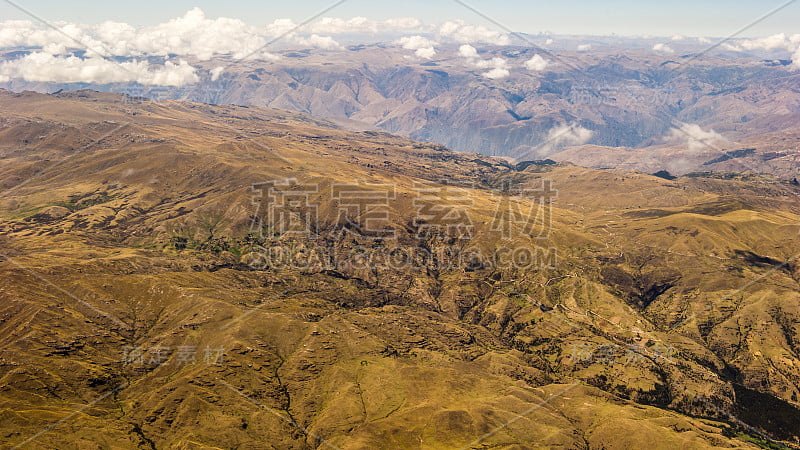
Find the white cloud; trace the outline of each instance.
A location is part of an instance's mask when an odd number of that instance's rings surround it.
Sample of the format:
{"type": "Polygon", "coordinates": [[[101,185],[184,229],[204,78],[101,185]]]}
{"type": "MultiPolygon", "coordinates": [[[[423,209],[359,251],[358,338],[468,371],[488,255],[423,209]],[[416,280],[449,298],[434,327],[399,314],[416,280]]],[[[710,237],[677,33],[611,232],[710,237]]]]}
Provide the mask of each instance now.
{"type": "Polygon", "coordinates": [[[510,68],[506,59],[497,57],[491,59],[483,60],[479,59],[478,51],[474,47],[468,44],[464,44],[459,47],[459,55],[467,59],[468,64],[481,69],[490,69],[489,71],[482,74],[485,77],[491,79],[501,79],[510,76],[510,68]]]}
{"type": "Polygon", "coordinates": [[[172,54],[195,57],[201,60],[211,59],[214,55],[224,53],[239,58],[256,51],[267,42],[258,28],[249,26],[240,20],[227,18],[208,19],[200,8],[194,8],[182,16],[152,27],[135,28],[128,24],[108,21],[94,26],[80,25],[61,22],[54,23],[59,31],[26,21],[9,21],[0,23],[0,47],[14,47],[21,46],[42,48],[44,52],[54,54],[66,54],[69,49],[89,49],[88,53],[105,56],[137,57],[142,55],[165,56],[172,54]]]}
{"type": "Polygon", "coordinates": [[[545,142],[537,147],[536,153],[540,157],[545,157],[564,147],[574,145],[580,145],[585,144],[590,141],[593,135],[592,131],[575,124],[569,125],[563,124],[549,129],[545,142]]]}
{"type": "Polygon", "coordinates": [[[800,34],[796,34],[788,36],[783,33],[779,33],[771,36],[756,39],[740,41],[739,52],[743,49],[750,50],[762,50],[769,51],[782,49],[792,53],[792,58],[793,64],[796,68],[800,68],[800,34]]]}
{"type": "Polygon", "coordinates": [[[424,25],[419,19],[411,17],[394,18],[381,21],[370,20],[364,17],[356,17],[348,19],[325,17],[316,22],[310,24],[302,30],[305,32],[323,34],[338,34],[353,33],[376,34],[380,32],[395,31],[421,31],[425,29],[424,25]]]}
{"type": "Polygon", "coordinates": [[[673,128],[667,138],[671,142],[685,142],[690,152],[695,152],[715,149],[717,145],[726,142],[726,139],[720,134],[711,129],[705,132],[699,125],[683,123],[679,128],[673,128]]]}
{"type": "Polygon", "coordinates": [[[577,46],[577,51],[581,52],[585,52],[590,50],[592,47],[592,45],[590,44],[582,44],[577,46]]]}
{"type": "Polygon", "coordinates": [[[390,18],[380,23],[379,31],[385,31],[386,29],[399,31],[403,29],[407,31],[426,28],[419,19],[411,17],[405,17],[401,18],[390,18]]]}
{"type": "Polygon", "coordinates": [[[464,44],[459,47],[459,55],[465,58],[471,59],[472,58],[478,58],[478,54],[476,49],[472,46],[468,44],[464,44]]]}
{"type": "MultiPolygon", "coordinates": [[[[326,49],[344,48],[331,37],[318,35],[322,34],[334,35],[341,34],[374,34],[390,32],[430,31],[430,27],[425,26],[420,20],[412,17],[393,18],[381,21],[370,20],[364,17],[356,17],[349,19],[326,17],[308,25],[300,27],[290,19],[277,19],[265,27],[267,35],[273,37],[282,37],[286,42],[326,49]],[[313,34],[309,37],[302,36],[309,33],[313,34]]],[[[435,53],[430,46],[426,50],[418,49],[417,55],[421,57],[432,57],[435,53]]]]}
{"type": "Polygon", "coordinates": [[[668,54],[673,54],[674,50],[666,44],[660,43],[656,43],[652,48],[654,51],[663,53],[668,54]]]}
{"type": "Polygon", "coordinates": [[[541,55],[536,54],[529,60],[525,62],[525,66],[528,70],[535,71],[544,71],[549,64],[549,61],[540,56],[541,55]]]}
{"type": "Polygon", "coordinates": [[[28,35],[33,27],[32,22],[23,20],[11,20],[0,23],[0,47],[13,47],[28,45],[28,35]]]}
{"type": "Polygon", "coordinates": [[[224,71],[225,68],[223,66],[219,66],[212,69],[210,71],[211,77],[211,81],[217,81],[224,71]]]}
{"type": "Polygon", "coordinates": [[[421,48],[416,50],[415,53],[416,56],[423,59],[429,59],[433,58],[436,54],[435,48],[431,47],[427,47],[429,48],[421,48]]]}
{"type": "Polygon", "coordinates": [[[545,41],[544,45],[547,46],[549,46],[553,44],[554,42],[554,40],[550,38],[549,38],[545,41]]]}
{"type": "MultiPolygon", "coordinates": [[[[277,19],[267,26],[266,31],[267,35],[276,38],[280,38],[285,42],[306,47],[318,48],[327,50],[344,48],[335,40],[329,36],[321,36],[315,33],[309,36],[301,35],[300,32],[309,32],[309,28],[300,28],[290,19],[277,19]]],[[[334,27],[336,25],[328,24],[320,27],[322,30],[327,26],[334,27]]]]}
{"type": "Polygon", "coordinates": [[[740,52],[743,50],[741,47],[728,43],[729,42],[725,42],[720,45],[723,49],[731,51],[740,52]]]}
{"type": "MultiPolygon", "coordinates": [[[[460,21],[448,21],[440,27],[428,26],[415,17],[401,17],[375,21],[360,16],[347,19],[326,17],[300,28],[290,19],[278,19],[263,27],[251,26],[240,20],[222,17],[209,19],[201,8],[193,8],[181,16],[154,26],[135,27],[125,23],[108,21],[92,26],[55,21],[54,29],[29,21],[21,20],[0,22],[0,48],[33,47],[54,55],[68,55],[75,49],[88,48],[105,57],[114,56],[130,57],[178,55],[207,60],[224,53],[238,59],[247,57],[273,59],[274,55],[264,52],[263,48],[271,39],[281,36],[284,43],[330,49],[343,48],[330,35],[349,33],[374,34],[389,32],[438,32],[442,36],[460,43],[483,42],[499,45],[510,44],[510,38],[503,33],[460,21]]],[[[433,45],[414,48],[418,57],[431,58],[435,53],[433,45]]]]}
{"type": "Polygon", "coordinates": [[[253,53],[249,54],[242,58],[244,60],[265,60],[276,61],[282,58],[278,55],[268,52],[264,50],[260,50],[253,53]]]}
{"type": "Polygon", "coordinates": [[[791,44],[784,33],[751,40],[746,40],[741,42],[741,47],[748,50],[769,50],[782,49],[786,48],[791,44]]]}
{"type": "Polygon", "coordinates": [[[548,134],[548,141],[562,144],[579,145],[587,143],[593,135],[592,131],[580,126],[563,124],[550,130],[548,134]]]}
{"type": "Polygon", "coordinates": [[[62,22],[56,22],[52,24],[54,28],[44,27],[29,21],[7,21],[0,23],[0,47],[38,47],[51,54],[58,54],[65,53],[68,48],[87,47],[101,54],[107,54],[104,44],[88,35],[88,27],[62,22]]]}
{"type": "MultiPolygon", "coordinates": [[[[325,49],[343,49],[342,45],[330,36],[343,33],[436,32],[449,40],[463,43],[482,42],[498,45],[510,45],[510,38],[503,33],[460,21],[449,21],[439,27],[427,26],[413,16],[376,21],[361,16],[348,19],[323,18],[295,31],[297,25],[290,19],[278,19],[263,27],[251,26],[240,20],[222,17],[209,19],[200,8],[193,8],[181,16],[154,26],[139,27],[109,20],[94,26],[55,21],[54,29],[29,21],[21,20],[0,22],[0,48],[28,47],[40,50],[16,60],[3,63],[2,80],[21,78],[28,80],[98,83],[136,81],[147,84],[179,85],[195,81],[198,77],[195,69],[185,62],[150,65],[145,58],[155,55],[167,59],[175,55],[207,61],[218,55],[229,55],[235,59],[263,59],[272,60],[280,58],[263,49],[271,39],[281,36],[285,43],[325,49]],[[83,58],[73,55],[73,50],[88,48],[83,58]],[[131,58],[123,63],[114,63],[110,57],[131,58]]],[[[429,59],[435,57],[437,42],[419,35],[403,37],[399,42],[405,48],[414,51],[418,58],[429,59]]],[[[501,58],[479,62],[475,49],[473,54],[466,55],[475,61],[475,66],[489,70],[483,76],[495,79],[507,77],[510,73],[506,60],[501,58]]],[[[208,71],[212,80],[219,79],[224,69],[218,67],[208,71]]]]}
{"type": "Polygon", "coordinates": [[[271,24],[266,25],[266,32],[268,35],[277,37],[290,32],[299,26],[290,19],[284,18],[274,20],[271,24]]]}
{"type": "Polygon", "coordinates": [[[18,59],[0,63],[0,81],[8,82],[11,78],[34,82],[48,82],[71,83],[79,82],[105,84],[109,83],[134,82],[147,85],[178,86],[198,82],[199,78],[194,67],[182,60],[177,64],[167,61],[164,66],[154,67],[145,61],[134,61],[118,63],[97,57],[81,58],[73,56],[63,57],[40,52],[30,54],[18,59]]]}
{"type": "Polygon", "coordinates": [[[408,36],[400,38],[396,43],[400,45],[405,49],[414,50],[422,48],[432,47],[438,44],[431,40],[421,36],[416,35],[414,36],[408,36]]]}
{"type": "Polygon", "coordinates": [[[713,42],[712,40],[705,37],[699,37],[697,38],[698,42],[705,44],[708,44],[713,42]]]}
{"type": "Polygon", "coordinates": [[[176,54],[196,57],[201,60],[211,59],[215,54],[231,54],[235,58],[240,58],[258,50],[265,45],[266,41],[257,28],[249,26],[237,19],[226,18],[208,19],[200,8],[194,8],[183,16],[152,27],[146,27],[133,32],[122,23],[111,29],[116,33],[124,33],[128,40],[123,43],[131,50],[127,52],[117,53],[126,56],[144,53],[151,55],[161,55],[176,54]]]}
{"type": "Polygon", "coordinates": [[[377,33],[377,24],[364,17],[356,17],[348,20],[337,18],[326,17],[321,19],[317,22],[309,25],[308,30],[314,33],[336,34],[345,33],[377,33]]]}
{"type": "Polygon", "coordinates": [[[307,37],[298,36],[294,37],[294,41],[300,45],[328,50],[335,49],[342,49],[342,46],[330,36],[320,36],[316,34],[312,34],[311,36],[307,37]]]}
{"type": "MultiPolygon", "coordinates": [[[[0,48],[17,47],[37,47],[50,54],[67,54],[69,50],[87,48],[98,55],[127,57],[180,55],[194,57],[200,60],[208,60],[219,54],[230,54],[233,58],[258,57],[272,59],[273,55],[262,51],[270,38],[279,36],[294,29],[296,25],[289,19],[279,19],[264,28],[251,26],[238,19],[226,18],[208,18],[200,8],[193,8],[181,16],[154,26],[137,28],[125,23],[107,21],[95,26],[82,25],[63,22],[53,23],[57,30],[27,21],[12,21],[0,22],[0,48]]],[[[340,32],[349,32],[391,29],[400,30],[422,26],[418,19],[400,18],[380,22],[370,21],[363,18],[346,19],[323,19],[302,30],[303,34],[293,33],[285,37],[286,42],[326,49],[341,48],[331,37],[320,36],[321,30],[340,32]]]]}
{"type": "Polygon", "coordinates": [[[395,43],[402,46],[402,48],[409,50],[415,50],[415,55],[420,58],[429,59],[433,57],[436,53],[434,46],[439,44],[424,37],[416,35],[417,36],[409,36],[403,37],[396,41],[395,43]]]}
{"type": "Polygon", "coordinates": [[[678,34],[671,37],[671,40],[674,41],[682,41],[686,39],[686,37],[682,35],[678,34]]]}
{"type": "Polygon", "coordinates": [[[477,67],[492,69],[482,75],[485,77],[492,79],[501,79],[510,76],[509,66],[506,59],[496,57],[489,60],[483,60],[475,62],[477,67]]]}
{"type": "Polygon", "coordinates": [[[496,67],[483,74],[484,77],[491,79],[502,79],[510,76],[510,72],[507,68],[501,67],[496,67]]]}
{"type": "Polygon", "coordinates": [[[439,27],[439,35],[445,38],[452,39],[459,43],[466,44],[477,42],[481,42],[499,45],[509,45],[510,41],[509,37],[502,33],[492,30],[487,29],[486,27],[466,24],[460,20],[446,22],[439,27]]]}

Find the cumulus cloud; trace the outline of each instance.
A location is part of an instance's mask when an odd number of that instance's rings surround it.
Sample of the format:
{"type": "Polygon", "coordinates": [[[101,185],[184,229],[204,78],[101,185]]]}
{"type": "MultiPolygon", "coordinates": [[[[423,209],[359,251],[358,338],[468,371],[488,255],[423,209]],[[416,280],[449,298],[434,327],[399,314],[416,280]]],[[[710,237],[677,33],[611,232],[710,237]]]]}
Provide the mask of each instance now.
{"type": "Polygon", "coordinates": [[[699,43],[707,44],[712,43],[712,40],[705,37],[698,37],[697,39],[699,43]]]}
{"type": "Polygon", "coordinates": [[[458,54],[467,59],[468,64],[481,69],[491,69],[487,72],[483,73],[483,76],[490,79],[501,79],[510,76],[510,68],[506,59],[497,57],[485,60],[480,60],[477,50],[472,46],[468,44],[464,44],[459,47],[458,54]]]}
{"type": "Polygon", "coordinates": [[[230,54],[237,59],[256,51],[266,44],[264,33],[257,28],[249,26],[240,20],[227,18],[208,19],[200,8],[194,8],[182,16],[152,27],[135,28],[128,24],[108,21],[92,26],[59,22],[55,24],[57,31],[28,21],[9,21],[0,23],[0,47],[39,47],[43,52],[55,55],[67,54],[70,49],[88,49],[87,53],[105,56],[139,57],[144,55],[165,56],[172,54],[194,57],[201,60],[211,59],[215,54],[230,54]]]}
{"type": "Polygon", "coordinates": [[[784,33],[751,40],[745,40],[740,43],[741,47],[748,50],[759,50],[757,49],[768,50],[783,49],[788,47],[791,43],[784,33]]]}
{"type": "Polygon", "coordinates": [[[309,24],[303,31],[320,34],[342,34],[349,33],[376,34],[380,32],[395,31],[421,31],[425,29],[423,23],[417,18],[409,17],[393,18],[381,21],[370,20],[364,17],[356,17],[349,19],[326,17],[316,22],[309,24]]]}
{"type": "Polygon", "coordinates": [[[536,147],[535,152],[538,157],[545,157],[554,153],[562,148],[573,145],[580,145],[588,143],[591,139],[593,135],[592,131],[575,124],[563,124],[551,128],[548,133],[544,143],[536,147]]]}
{"type": "Polygon", "coordinates": [[[45,53],[60,54],[66,53],[67,48],[74,48],[78,46],[87,47],[101,56],[108,53],[104,43],[90,36],[85,27],[64,22],[53,22],[53,28],[41,26],[25,20],[13,20],[0,23],[0,48],[17,47],[41,47],[45,53]]]}
{"type": "Polygon", "coordinates": [[[275,20],[271,23],[266,26],[266,33],[271,36],[280,36],[285,34],[290,33],[299,26],[290,19],[283,18],[275,20]]]}
{"type": "MultiPolygon", "coordinates": [[[[251,26],[238,19],[226,18],[208,18],[200,8],[193,8],[181,16],[154,26],[137,28],[125,23],[108,21],[93,26],[56,22],[53,29],[27,21],[8,21],[0,23],[0,48],[17,47],[36,47],[47,53],[58,55],[68,54],[70,50],[88,48],[88,52],[107,57],[114,56],[130,57],[178,55],[208,60],[219,54],[230,54],[233,58],[260,57],[271,59],[274,55],[261,51],[270,39],[293,30],[296,26],[290,19],[279,19],[264,28],[251,26]]],[[[340,32],[363,29],[370,30],[382,26],[398,29],[415,26],[420,23],[414,19],[394,19],[382,22],[364,22],[363,17],[346,20],[323,19],[304,30],[304,36],[294,33],[285,37],[288,42],[327,49],[341,47],[332,38],[319,35],[319,30],[329,29],[340,32]]]]}
{"type": "Polygon", "coordinates": [[[674,50],[666,44],[662,43],[656,43],[652,48],[654,51],[667,54],[673,54],[674,50]]]}
{"type": "MultiPolygon", "coordinates": [[[[139,81],[145,84],[181,85],[193,81],[197,76],[194,69],[185,62],[166,63],[162,66],[151,66],[138,60],[154,55],[167,59],[175,55],[205,61],[222,54],[229,55],[235,59],[261,59],[274,60],[279,58],[263,49],[270,39],[293,30],[296,26],[290,19],[280,19],[265,27],[250,26],[238,19],[224,18],[208,18],[200,8],[193,8],[181,16],[154,26],[135,27],[125,23],[108,21],[92,26],[55,21],[52,28],[24,20],[0,21],[0,48],[24,47],[38,49],[37,53],[3,64],[3,80],[22,78],[33,81],[94,82],[139,81]],[[111,61],[112,56],[131,59],[119,64],[111,61]],[[73,54],[76,49],[87,51],[81,59],[73,54]],[[41,70],[40,74],[34,73],[33,68],[41,70]]],[[[323,49],[342,49],[341,45],[331,37],[318,34],[323,31],[340,33],[414,29],[423,26],[419,20],[412,18],[402,18],[374,21],[359,17],[351,19],[320,19],[302,33],[290,33],[284,37],[288,43],[323,49]]],[[[431,58],[433,51],[419,49],[418,55],[431,58]]],[[[212,72],[211,76],[215,79],[222,73],[212,72]]]]}
{"type": "Polygon", "coordinates": [[[501,79],[506,78],[510,76],[510,72],[507,67],[499,66],[493,68],[487,72],[482,75],[485,77],[491,79],[501,79]]]}
{"type": "Polygon", "coordinates": [[[480,26],[466,24],[460,20],[446,22],[440,26],[438,32],[441,37],[451,39],[459,43],[468,44],[475,42],[480,42],[498,45],[509,45],[510,41],[509,37],[502,33],[480,26]]]}
{"type": "MultiPolygon", "coordinates": [[[[479,26],[467,24],[461,21],[449,21],[438,27],[425,25],[415,17],[402,17],[383,20],[371,20],[364,17],[342,18],[325,17],[300,28],[290,19],[278,19],[263,27],[251,26],[240,20],[222,17],[209,19],[201,8],[193,8],[181,16],[154,26],[135,27],[125,23],[109,21],[93,26],[59,22],[53,24],[55,29],[25,20],[0,22],[0,48],[19,47],[33,47],[54,55],[68,55],[75,49],[89,48],[99,56],[113,56],[130,57],[179,55],[208,61],[216,55],[225,54],[237,59],[249,57],[270,59],[275,56],[261,50],[271,40],[280,36],[285,43],[328,49],[342,48],[330,35],[345,34],[375,34],[389,32],[409,33],[434,32],[447,39],[462,43],[481,42],[507,46],[511,40],[505,34],[479,26]]],[[[436,53],[432,46],[414,48],[420,57],[430,58],[436,53]]]]}
{"type": "Polygon", "coordinates": [[[507,59],[496,57],[489,60],[480,60],[475,62],[475,65],[480,68],[490,68],[488,72],[483,73],[483,76],[490,79],[502,79],[510,76],[510,67],[508,66],[507,59]]]}
{"type": "Polygon", "coordinates": [[[134,61],[118,63],[98,57],[81,58],[73,56],[63,57],[40,52],[30,54],[18,59],[0,63],[0,82],[7,82],[14,78],[34,82],[50,82],[73,83],[81,82],[102,84],[128,82],[135,82],[146,85],[177,86],[198,82],[199,78],[194,67],[182,60],[177,64],[167,61],[163,66],[154,67],[145,61],[134,61]]]}
{"type": "MultiPolygon", "coordinates": [[[[303,45],[312,44],[316,47],[326,49],[343,48],[331,37],[313,36],[324,34],[330,35],[345,34],[374,34],[389,32],[399,32],[428,31],[432,30],[418,19],[411,17],[392,18],[381,21],[376,21],[361,17],[356,17],[349,19],[326,17],[300,28],[290,19],[276,19],[266,27],[266,34],[273,37],[281,36],[288,42],[303,45]],[[312,37],[302,37],[301,34],[307,34],[312,33],[312,37]]],[[[430,47],[425,47],[426,50],[419,49],[418,56],[430,58],[435,54],[430,47]]]]}
{"type": "Polygon", "coordinates": [[[549,131],[547,140],[552,143],[570,145],[581,145],[587,143],[593,135],[592,131],[577,125],[567,125],[565,124],[554,128],[549,131]]]}
{"type": "Polygon", "coordinates": [[[224,71],[224,67],[222,66],[218,66],[220,67],[214,67],[216,68],[210,70],[211,77],[211,81],[217,81],[224,71]]]}
{"type": "Polygon", "coordinates": [[[549,38],[545,41],[544,45],[548,46],[553,44],[554,42],[554,40],[550,38],[549,38]]]}
{"type": "Polygon", "coordinates": [[[590,50],[592,47],[592,45],[590,44],[582,44],[577,46],[577,51],[581,52],[585,52],[590,50]]]}
{"type": "Polygon", "coordinates": [[[400,31],[408,31],[426,28],[419,19],[411,17],[403,17],[401,18],[391,18],[380,22],[379,31],[391,30],[400,31]]]}
{"type": "Polygon", "coordinates": [[[299,44],[305,46],[323,49],[327,50],[336,49],[342,49],[343,47],[336,41],[332,37],[328,36],[320,36],[316,34],[312,34],[311,36],[307,37],[298,36],[294,37],[294,41],[299,44]]]}
{"type": "MultiPolygon", "coordinates": [[[[300,28],[290,19],[277,19],[266,27],[266,34],[274,38],[280,38],[289,43],[307,47],[318,48],[327,50],[336,49],[343,49],[342,45],[330,36],[324,36],[314,33],[309,36],[302,35],[299,31],[310,32],[310,28],[300,28]]],[[[327,24],[320,27],[322,29],[329,27],[336,28],[335,24],[327,24]]]]}
{"type": "Polygon", "coordinates": [[[783,33],[779,33],[774,35],[750,40],[741,41],[737,47],[738,51],[747,50],[753,51],[758,50],[770,51],[777,50],[785,50],[792,53],[792,60],[793,64],[796,68],[800,68],[800,34],[796,34],[789,36],[783,33]]]}
{"type": "Polygon", "coordinates": [[[726,142],[726,139],[720,134],[711,129],[708,131],[703,130],[699,125],[683,123],[679,128],[673,128],[667,138],[667,142],[677,142],[686,144],[690,152],[707,151],[713,149],[718,145],[726,142]]]}
{"type": "Polygon", "coordinates": [[[476,60],[478,57],[478,53],[476,49],[472,46],[468,44],[464,44],[459,47],[459,55],[465,58],[471,59],[475,58],[476,60]]]}
{"type": "Polygon", "coordinates": [[[532,58],[525,62],[525,66],[527,70],[534,71],[544,71],[549,64],[549,61],[537,54],[532,57],[532,58]]]}
{"type": "Polygon", "coordinates": [[[428,48],[423,48],[415,50],[415,55],[420,58],[427,59],[431,59],[436,53],[435,49],[432,47],[426,47],[428,48]]]}
{"type": "Polygon", "coordinates": [[[396,41],[397,44],[402,46],[402,48],[409,50],[415,50],[416,56],[425,59],[431,59],[436,53],[434,46],[439,44],[419,35],[414,36],[406,36],[396,41]]]}
{"type": "Polygon", "coordinates": [[[684,152],[676,154],[673,158],[666,162],[666,169],[673,173],[681,174],[697,169],[698,159],[707,159],[707,154],[714,154],[719,151],[719,147],[728,141],[720,134],[711,129],[706,131],[696,124],[681,123],[678,127],[673,128],[663,139],[665,143],[685,148],[684,152]]]}
{"type": "Polygon", "coordinates": [[[743,50],[742,47],[726,42],[725,42],[720,45],[720,47],[726,50],[738,52],[740,52],[743,50]]]}
{"type": "Polygon", "coordinates": [[[142,54],[165,56],[171,54],[193,56],[201,60],[209,60],[216,54],[230,54],[235,58],[241,58],[258,50],[265,45],[266,40],[257,28],[249,26],[237,19],[226,18],[208,19],[200,8],[194,8],[182,16],[152,27],[146,27],[136,30],[125,24],[105,23],[105,29],[97,36],[109,42],[119,41],[119,48],[112,49],[115,55],[126,56],[136,56],[142,54]]]}
{"type": "Polygon", "coordinates": [[[686,39],[686,37],[682,35],[678,34],[679,35],[673,35],[671,38],[672,41],[682,41],[686,39]]]}
{"type": "MultiPolygon", "coordinates": [[[[228,54],[235,58],[255,58],[274,59],[276,56],[262,50],[268,39],[264,32],[239,20],[227,18],[208,19],[200,8],[193,8],[184,15],[155,26],[136,28],[128,24],[110,21],[93,26],[56,22],[53,29],[28,21],[7,21],[0,24],[0,48],[17,47],[37,48],[41,50],[2,64],[1,75],[4,81],[19,78],[29,81],[106,83],[119,82],[137,82],[150,85],[178,86],[198,81],[197,70],[184,61],[176,63],[167,61],[162,65],[153,65],[144,61],[143,57],[158,56],[168,60],[174,54],[208,61],[218,54],[228,54]],[[83,58],[73,54],[75,49],[86,50],[83,58]],[[110,57],[130,58],[126,61],[116,63],[110,57]]],[[[330,47],[331,43],[324,39],[312,36],[309,41],[315,46],[330,47]]]]}

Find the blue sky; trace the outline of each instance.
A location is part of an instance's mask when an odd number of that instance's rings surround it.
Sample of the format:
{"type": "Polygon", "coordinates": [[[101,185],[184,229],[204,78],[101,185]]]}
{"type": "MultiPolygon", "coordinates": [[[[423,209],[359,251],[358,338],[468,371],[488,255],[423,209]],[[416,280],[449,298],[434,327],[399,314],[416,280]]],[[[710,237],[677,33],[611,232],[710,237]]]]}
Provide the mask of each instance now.
{"type": "MultiPolygon", "coordinates": [[[[687,1],[608,0],[604,1],[578,0],[532,1],[508,0],[504,1],[464,0],[477,9],[513,30],[532,33],[549,32],[560,34],[604,34],[634,35],[647,34],[665,36],[680,34],[699,36],[727,36],[787,1],[781,0],[687,1]]],[[[107,20],[126,22],[135,25],[152,25],[182,15],[194,6],[202,8],[208,17],[236,17],[252,25],[264,25],[278,18],[290,18],[298,22],[333,4],[335,0],[305,0],[301,2],[240,0],[219,1],[143,0],[134,2],[71,0],[12,0],[18,4],[45,19],[93,24],[107,20]]],[[[496,28],[471,11],[451,0],[426,0],[380,1],[349,0],[325,15],[344,18],[363,16],[373,19],[414,16],[428,23],[439,23],[446,20],[461,19],[469,23],[481,24],[496,28]]],[[[797,1],[742,35],[748,37],[769,35],[781,32],[800,33],[800,1],[797,1]]],[[[29,18],[5,2],[0,2],[0,20],[29,18]]]]}

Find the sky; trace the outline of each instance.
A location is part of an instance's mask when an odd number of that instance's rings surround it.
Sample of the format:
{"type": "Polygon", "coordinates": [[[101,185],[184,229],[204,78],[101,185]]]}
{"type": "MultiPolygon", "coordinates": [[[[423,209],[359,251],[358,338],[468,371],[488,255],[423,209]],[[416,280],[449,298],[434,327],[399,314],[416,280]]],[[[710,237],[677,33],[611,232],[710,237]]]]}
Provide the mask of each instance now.
{"type": "MultiPolygon", "coordinates": [[[[697,0],[654,1],[650,0],[559,0],[553,1],[491,0],[462,0],[467,4],[506,27],[515,31],[533,33],[610,35],[614,34],[627,36],[644,35],[667,36],[678,34],[693,36],[727,36],[752,23],[761,16],[789,2],[785,0],[697,0]]],[[[250,25],[264,26],[280,18],[289,18],[298,23],[334,4],[337,0],[305,0],[301,2],[241,0],[218,1],[184,0],[95,1],[79,0],[0,0],[0,21],[32,18],[12,6],[12,2],[48,21],[59,20],[87,24],[95,24],[110,20],[141,26],[154,25],[182,15],[194,7],[200,7],[208,17],[229,17],[241,19],[250,25]]],[[[388,1],[346,0],[323,16],[345,18],[361,16],[376,20],[398,17],[415,17],[430,25],[457,19],[499,30],[498,27],[454,0],[416,0],[388,1]]],[[[739,36],[744,37],[765,36],[783,32],[788,34],[800,32],[800,0],[797,0],[739,36]]]]}

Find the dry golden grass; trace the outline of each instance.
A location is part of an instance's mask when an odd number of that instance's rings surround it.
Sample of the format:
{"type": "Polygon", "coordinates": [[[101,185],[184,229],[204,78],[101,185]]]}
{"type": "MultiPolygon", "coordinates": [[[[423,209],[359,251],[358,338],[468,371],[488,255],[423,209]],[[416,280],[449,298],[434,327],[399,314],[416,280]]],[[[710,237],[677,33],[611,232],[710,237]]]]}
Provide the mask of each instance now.
{"type": "MultiPolygon", "coordinates": [[[[1,263],[0,440],[11,447],[35,435],[25,448],[303,448],[330,445],[341,448],[722,448],[755,447],[733,435],[768,433],[791,444],[800,376],[797,342],[800,307],[794,254],[800,254],[797,191],[756,181],[683,178],[671,181],[639,174],[591,170],[568,165],[515,171],[500,160],[453,152],[381,133],[349,133],[292,112],[182,103],[121,103],[117,96],[84,92],[49,96],[0,92],[2,179],[0,222],[2,253],[11,258],[1,263]],[[417,268],[359,267],[340,261],[335,270],[272,268],[254,271],[243,262],[249,249],[241,244],[253,213],[251,184],[284,177],[317,184],[323,194],[335,183],[370,182],[396,186],[388,220],[400,235],[383,246],[446,248],[453,244],[413,235],[415,182],[461,184],[475,228],[471,245],[489,253],[500,247],[554,247],[558,254],[557,267],[536,269],[469,267],[469,261],[441,270],[428,262],[417,268]],[[551,237],[542,243],[522,234],[506,240],[490,229],[504,183],[535,187],[547,177],[558,191],[551,237]],[[760,406],[737,403],[733,383],[771,395],[789,426],[753,419],[760,406]],[[171,352],[162,363],[122,364],[122,354],[129,347],[198,348],[193,364],[171,352]],[[210,231],[230,247],[175,246],[175,236],[202,243],[210,231]],[[613,356],[580,358],[574,352],[578,346],[613,349],[613,356]],[[202,358],[204,349],[224,348],[224,360],[214,365],[202,358]],[[728,414],[747,416],[751,429],[732,420],[728,414]],[[63,422],[37,436],[38,431],[67,416],[63,422]]],[[[320,223],[332,224],[337,211],[330,198],[320,194],[320,223]]],[[[364,240],[352,237],[330,244],[349,250],[364,240]]],[[[529,209],[531,200],[512,198],[512,203],[529,209]]]]}

